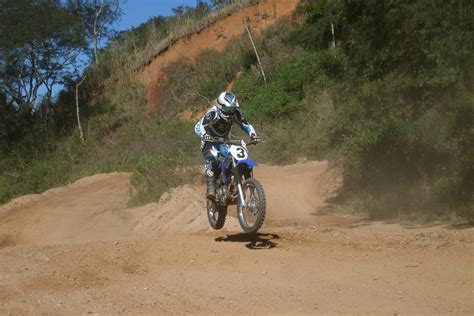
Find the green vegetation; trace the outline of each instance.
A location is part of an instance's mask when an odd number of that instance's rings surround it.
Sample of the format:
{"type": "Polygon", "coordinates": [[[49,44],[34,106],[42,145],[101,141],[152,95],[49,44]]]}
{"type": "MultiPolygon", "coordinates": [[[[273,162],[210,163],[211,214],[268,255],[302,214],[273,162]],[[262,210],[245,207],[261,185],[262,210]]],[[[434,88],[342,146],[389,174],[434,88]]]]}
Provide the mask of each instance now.
{"type": "Polygon", "coordinates": [[[231,1],[230,5],[218,7],[177,8],[175,17],[154,19],[136,29],[121,34],[101,54],[101,60],[109,61],[90,67],[81,95],[86,143],[81,143],[74,128],[73,95],[74,81],[58,96],[52,118],[54,129],[42,134],[42,124],[33,124],[27,136],[18,133],[36,119],[7,107],[0,108],[16,124],[6,124],[1,120],[7,134],[0,134],[0,141],[8,140],[8,152],[0,161],[0,201],[31,192],[36,192],[94,173],[120,170],[133,171],[133,203],[138,204],[156,200],[168,189],[191,180],[200,170],[195,167],[200,164],[199,143],[193,132],[193,122],[178,117],[185,110],[195,113],[210,105],[208,101],[232,82],[245,114],[266,142],[253,150],[253,156],[261,162],[282,164],[294,162],[303,157],[310,159],[328,159],[341,166],[344,176],[344,187],[338,200],[349,210],[366,213],[373,217],[459,218],[472,220],[474,216],[474,46],[474,4],[468,0],[432,1],[321,0],[304,2],[297,12],[306,20],[298,25],[290,19],[281,20],[255,38],[268,81],[263,83],[252,48],[246,36],[232,42],[223,52],[205,51],[193,62],[184,60],[167,66],[164,71],[171,82],[164,99],[165,109],[162,113],[144,113],[146,90],[135,82],[133,69],[140,68],[179,36],[192,33],[247,1],[231,1]],[[49,135],[47,141],[36,142],[37,135],[49,135]]]}
{"type": "MultiPolygon", "coordinates": [[[[136,69],[145,66],[150,59],[182,36],[189,35],[251,1],[240,0],[211,3],[200,1],[196,7],[179,7],[175,9],[176,16],[166,17],[157,17],[136,29],[121,33],[110,41],[108,45],[85,71],[86,80],[79,90],[80,111],[85,137],[84,144],[78,138],[75,103],[75,87],[80,78],[76,70],[78,60],[68,59],[68,63],[57,68],[59,59],[49,60],[51,52],[39,50],[32,43],[42,47],[60,48],[59,53],[70,47],[71,57],[93,45],[90,13],[98,12],[102,3],[106,5],[101,12],[106,13],[103,31],[107,30],[107,18],[116,16],[115,0],[103,1],[88,0],[69,2],[42,0],[0,0],[2,21],[6,21],[0,29],[0,204],[20,195],[41,192],[49,188],[100,172],[144,170],[147,161],[154,161],[146,158],[170,151],[165,148],[178,143],[195,161],[199,161],[198,142],[183,144],[175,139],[177,135],[163,135],[157,125],[164,126],[170,114],[149,113],[144,116],[147,91],[136,80],[136,69]],[[50,91],[61,82],[65,88],[55,97],[38,93],[44,85],[43,68],[30,68],[19,84],[13,79],[18,78],[18,73],[26,73],[22,65],[36,66],[35,60],[24,60],[24,57],[38,57],[38,51],[46,57],[39,65],[60,71],[53,73],[46,72],[52,77],[46,90],[50,91]],[[36,94],[19,99],[13,88],[20,90],[32,81],[34,85],[31,91],[36,94]],[[54,25],[40,24],[46,20],[56,21],[54,25]],[[18,21],[22,21],[24,29],[16,28],[18,21]],[[8,60],[17,58],[18,63],[12,64],[8,60]]],[[[149,189],[150,195],[157,199],[162,191],[179,182],[173,181],[161,188],[149,189]]],[[[192,123],[188,122],[180,136],[193,131],[192,123]]],[[[137,204],[145,191],[137,188],[137,204]]],[[[133,179],[134,183],[139,187],[140,180],[133,179]]],[[[188,180],[189,173],[182,177],[188,180]]]]}
{"type": "Polygon", "coordinates": [[[146,66],[158,55],[179,39],[200,31],[225,16],[240,9],[256,0],[232,0],[220,2],[202,0],[197,2],[196,7],[180,6],[174,9],[174,16],[168,17],[158,16],[134,29],[121,33],[118,37],[115,43],[118,46],[107,51],[113,59],[118,58],[120,68],[126,66],[135,70],[141,70],[146,66]]]}
{"type": "Polygon", "coordinates": [[[161,140],[168,140],[162,145],[163,149],[157,154],[141,155],[133,171],[132,184],[134,188],[134,192],[133,203],[143,203],[157,201],[163,193],[169,189],[191,181],[199,174],[196,165],[200,158],[197,148],[196,135],[195,137],[193,123],[175,118],[162,122],[154,131],[150,131],[153,135],[161,140]]]}
{"type": "MultiPolygon", "coordinates": [[[[340,80],[334,80],[332,95],[335,106],[335,116],[329,136],[332,145],[338,148],[343,159],[346,200],[357,201],[375,217],[424,211],[434,215],[455,212],[459,215],[472,218],[474,214],[474,162],[473,158],[474,138],[473,122],[474,118],[473,70],[474,52],[472,48],[474,37],[472,16],[474,12],[474,5],[469,1],[426,1],[404,2],[393,1],[375,2],[348,1],[331,7],[339,12],[334,23],[339,26],[341,45],[337,57],[345,70],[340,80]]],[[[309,16],[316,16],[321,12],[319,7],[309,5],[309,16]]],[[[318,28],[319,19],[311,19],[306,28],[318,28]]],[[[309,40],[302,40],[307,47],[317,47],[309,40]]],[[[324,31],[318,34],[324,38],[324,31]]]]}

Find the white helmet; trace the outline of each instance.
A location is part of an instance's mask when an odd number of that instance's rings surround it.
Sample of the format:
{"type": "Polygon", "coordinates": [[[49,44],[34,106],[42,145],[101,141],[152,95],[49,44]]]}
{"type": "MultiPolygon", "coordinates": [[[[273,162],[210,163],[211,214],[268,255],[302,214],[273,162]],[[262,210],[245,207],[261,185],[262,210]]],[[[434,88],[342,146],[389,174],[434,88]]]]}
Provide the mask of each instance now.
{"type": "Polygon", "coordinates": [[[237,108],[239,108],[239,104],[237,98],[233,93],[229,92],[223,92],[218,96],[217,101],[217,108],[218,108],[220,113],[219,113],[224,119],[228,119],[230,116],[234,114],[237,108]]]}

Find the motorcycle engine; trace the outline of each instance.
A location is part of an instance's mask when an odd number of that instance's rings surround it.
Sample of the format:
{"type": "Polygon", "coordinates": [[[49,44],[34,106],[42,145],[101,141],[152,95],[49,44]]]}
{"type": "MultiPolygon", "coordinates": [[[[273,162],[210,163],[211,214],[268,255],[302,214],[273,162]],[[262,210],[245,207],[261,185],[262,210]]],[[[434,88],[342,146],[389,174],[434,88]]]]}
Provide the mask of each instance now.
{"type": "Polygon", "coordinates": [[[225,203],[227,199],[228,194],[227,189],[225,185],[220,185],[216,190],[216,196],[217,200],[223,203],[225,203]]]}

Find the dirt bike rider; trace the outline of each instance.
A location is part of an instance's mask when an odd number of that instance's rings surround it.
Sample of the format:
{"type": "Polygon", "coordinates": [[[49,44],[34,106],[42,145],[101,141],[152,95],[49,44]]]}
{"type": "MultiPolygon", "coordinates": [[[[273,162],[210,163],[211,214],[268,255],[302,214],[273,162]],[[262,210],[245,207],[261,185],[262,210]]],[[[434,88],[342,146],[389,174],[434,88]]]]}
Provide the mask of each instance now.
{"type": "Polygon", "coordinates": [[[215,172],[218,168],[216,157],[212,156],[211,149],[213,146],[218,147],[221,143],[215,141],[215,138],[229,139],[231,128],[233,123],[237,123],[252,139],[255,143],[261,141],[257,135],[253,126],[249,124],[242,114],[239,108],[239,104],[236,96],[230,92],[222,92],[217,98],[217,105],[210,108],[207,112],[199,121],[195,126],[195,132],[201,139],[201,147],[205,165],[205,175],[207,179],[207,192],[206,197],[211,200],[215,199],[215,172]]]}

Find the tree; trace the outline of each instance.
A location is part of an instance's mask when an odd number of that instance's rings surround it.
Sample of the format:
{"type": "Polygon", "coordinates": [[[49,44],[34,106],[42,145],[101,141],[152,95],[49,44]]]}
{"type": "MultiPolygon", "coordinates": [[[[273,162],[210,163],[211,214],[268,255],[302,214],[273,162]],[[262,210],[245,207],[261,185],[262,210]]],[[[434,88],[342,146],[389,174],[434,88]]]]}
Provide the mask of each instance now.
{"type": "Polygon", "coordinates": [[[77,60],[77,57],[85,47],[84,35],[81,22],[71,9],[57,0],[0,0],[0,19],[2,23],[0,30],[0,92],[6,95],[6,103],[12,105],[18,109],[25,107],[32,111],[37,102],[41,89],[45,90],[45,97],[51,100],[54,86],[60,83],[65,74],[70,71],[77,60]]]}
{"type": "Polygon", "coordinates": [[[330,44],[332,48],[336,48],[336,29],[340,20],[339,17],[342,12],[342,2],[339,0],[323,0],[319,1],[308,1],[302,4],[298,9],[299,13],[307,16],[307,22],[304,27],[299,30],[295,35],[296,40],[300,42],[304,42],[306,47],[316,47],[320,49],[326,48],[330,44]]]}
{"type": "Polygon", "coordinates": [[[99,64],[99,57],[98,55],[100,44],[103,40],[112,37],[114,34],[112,27],[113,23],[119,19],[122,13],[120,9],[120,5],[119,0],[75,0],[76,6],[82,17],[89,41],[92,45],[93,57],[95,64],[99,64]]]}
{"type": "Polygon", "coordinates": [[[230,0],[212,0],[208,2],[212,2],[211,3],[214,8],[220,8],[230,3],[232,1],[230,0]]]}
{"type": "Polygon", "coordinates": [[[179,18],[185,15],[192,10],[192,7],[188,6],[180,5],[172,9],[172,11],[175,17],[179,18]]]}
{"type": "Polygon", "coordinates": [[[84,76],[80,81],[76,83],[75,88],[75,93],[76,111],[76,115],[79,132],[81,141],[84,142],[84,135],[81,122],[80,116],[79,97],[79,88],[82,84],[86,78],[86,76],[84,76]]]}

